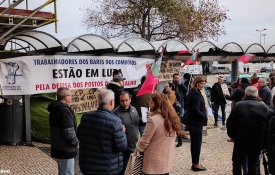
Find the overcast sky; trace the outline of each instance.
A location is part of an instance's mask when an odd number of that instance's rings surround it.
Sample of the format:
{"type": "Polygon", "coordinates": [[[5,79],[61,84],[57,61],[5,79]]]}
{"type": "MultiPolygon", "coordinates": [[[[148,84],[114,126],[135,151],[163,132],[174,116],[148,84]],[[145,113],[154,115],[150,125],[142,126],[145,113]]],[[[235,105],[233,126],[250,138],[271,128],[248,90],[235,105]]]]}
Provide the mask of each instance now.
{"type": "MultiPolygon", "coordinates": [[[[256,31],[256,29],[261,30],[265,28],[268,30],[262,32],[262,34],[267,34],[265,38],[265,43],[267,46],[275,43],[275,0],[219,0],[220,5],[225,8],[229,10],[228,15],[230,19],[223,23],[224,27],[225,27],[226,35],[220,36],[218,42],[222,43],[229,42],[233,41],[241,44],[245,44],[260,43],[260,33],[256,31]]],[[[47,26],[40,29],[56,36],[59,40],[70,37],[75,37],[83,34],[90,33],[85,28],[81,22],[83,18],[84,14],[83,9],[91,4],[89,0],[57,0],[58,20],[58,33],[54,32],[54,24],[47,26]]],[[[264,44],[264,37],[262,37],[262,44],[264,44]]],[[[29,0],[29,2],[34,1],[36,0],[29,0]]],[[[48,7],[49,9],[53,7],[48,7]]]]}

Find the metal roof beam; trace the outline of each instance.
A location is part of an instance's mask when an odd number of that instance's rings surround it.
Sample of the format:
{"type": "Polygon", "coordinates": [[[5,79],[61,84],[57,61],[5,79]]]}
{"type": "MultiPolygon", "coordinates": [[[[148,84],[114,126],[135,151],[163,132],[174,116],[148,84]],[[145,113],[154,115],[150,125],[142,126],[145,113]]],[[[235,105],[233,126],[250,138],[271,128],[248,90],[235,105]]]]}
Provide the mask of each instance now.
{"type": "Polygon", "coordinates": [[[34,10],[29,16],[24,19],[19,23],[11,29],[5,33],[0,37],[0,41],[2,40],[15,30],[26,21],[33,16],[40,10],[46,6],[52,3],[53,2],[55,1],[53,0],[48,0],[48,1],[39,7],[34,10]]]}
{"type": "Polygon", "coordinates": [[[7,0],[3,0],[0,4],[1,5],[7,0]]]}
{"type": "Polygon", "coordinates": [[[0,16],[4,15],[4,14],[18,5],[25,0],[17,0],[17,1],[4,10],[0,13],[0,16]]]}

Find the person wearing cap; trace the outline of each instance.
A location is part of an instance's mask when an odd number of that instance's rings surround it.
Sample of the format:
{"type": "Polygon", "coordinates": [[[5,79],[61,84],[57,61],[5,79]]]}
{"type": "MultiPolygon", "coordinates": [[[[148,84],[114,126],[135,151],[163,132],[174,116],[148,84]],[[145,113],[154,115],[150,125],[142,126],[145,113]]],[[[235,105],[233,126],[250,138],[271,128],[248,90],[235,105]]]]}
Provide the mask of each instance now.
{"type": "Polygon", "coordinates": [[[116,68],[113,72],[113,78],[106,87],[114,92],[115,96],[115,108],[119,106],[120,104],[120,95],[124,90],[124,83],[125,77],[124,79],[121,71],[122,70],[116,70],[116,68]]]}

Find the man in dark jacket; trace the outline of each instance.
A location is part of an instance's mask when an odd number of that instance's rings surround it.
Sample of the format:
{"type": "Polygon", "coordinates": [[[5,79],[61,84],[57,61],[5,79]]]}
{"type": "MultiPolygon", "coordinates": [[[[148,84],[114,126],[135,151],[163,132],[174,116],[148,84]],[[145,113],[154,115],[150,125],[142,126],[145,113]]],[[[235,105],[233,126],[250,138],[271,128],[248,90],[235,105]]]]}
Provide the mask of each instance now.
{"type": "Polygon", "coordinates": [[[105,89],[101,89],[99,93],[98,98],[99,103],[99,107],[97,111],[85,113],[81,118],[81,122],[78,128],[79,148],[79,163],[81,172],[86,175],[119,175],[122,173],[123,165],[123,156],[122,152],[127,148],[127,142],[126,137],[124,133],[125,129],[121,122],[120,118],[111,111],[114,109],[114,95],[113,91],[105,89]]]}
{"type": "Polygon", "coordinates": [[[273,98],[273,105],[271,105],[268,111],[268,119],[266,139],[266,148],[268,159],[268,165],[269,173],[271,174],[275,174],[275,98],[273,98]]]}
{"type": "Polygon", "coordinates": [[[222,124],[225,125],[226,115],[225,111],[226,103],[225,97],[221,86],[224,82],[223,77],[219,76],[218,78],[218,82],[217,82],[212,86],[211,97],[212,106],[214,115],[215,121],[214,125],[217,126],[218,118],[219,114],[218,116],[219,107],[221,107],[222,117],[222,124]]]}
{"type": "Polygon", "coordinates": [[[121,120],[123,125],[125,126],[126,130],[127,145],[127,149],[123,152],[123,162],[124,160],[123,172],[125,171],[131,152],[132,154],[135,150],[137,141],[138,141],[139,135],[139,116],[135,107],[131,105],[131,97],[129,93],[125,91],[121,93],[120,98],[120,106],[115,109],[114,110],[113,112],[118,116],[119,116],[121,120]]]}
{"type": "Polygon", "coordinates": [[[259,96],[263,101],[266,105],[270,106],[271,104],[271,102],[272,96],[270,88],[266,85],[266,80],[262,78],[260,78],[258,82],[258,83],[260,87],[259,92],[259,96]]]}
{"type": "Polygon", "coordinates": [[[59,174],[65,175],[74,175],[74,158],[77,154],[77,150],[78,140],[76,136],[76,121],[74,113],[69,105],[72,101],[71,93],[69,89],[64,87],[62,87],[57,90],[57,101],[52,102],[48,107],[48,111],[50,112],[49,121],[50,128],[51,144],[51,157],[56,159],[58,164],[58,170],[59,174]]]}
{"type": "Polygon", "coordinates": [[[227,123],[227,133],[230,138],[234,140],[234,146],[232,159],[233,163],[233,175],[241,174],[241,166],[245,158],[247,158],[248,164],[248,174],[258,175],[260,166],[259,163],[259,159],[260,153],[263,148],[266,128],[267,118],[267,113],[268,107],[264,103],[257,100],[258,92],[257,88],[253,86],[248,86],[245,91],[245,97],[243,101],[236,103],[235,107],[232,109],[231,113],[228,118],[227,123]]]}
{"type": "MultiPolygon", "coordinates": [[[[178,73],[174,73],[173,75],[173,79],[172,84],[173,82],[172,90],[175,91],[178,104],[181,104],[178,107],[180,111],[179,110],[179,115],[181,118],[184,117],[184,112],[185,114],[184,107],[184,103],[187,92],[187,88],[184,84],[180,79],[180,75],[178,73]]],[[[177,137],[178,141],[178,142],[176,146],[178,147],[182,146],[182,137],[180,136],[177,137]]]]}

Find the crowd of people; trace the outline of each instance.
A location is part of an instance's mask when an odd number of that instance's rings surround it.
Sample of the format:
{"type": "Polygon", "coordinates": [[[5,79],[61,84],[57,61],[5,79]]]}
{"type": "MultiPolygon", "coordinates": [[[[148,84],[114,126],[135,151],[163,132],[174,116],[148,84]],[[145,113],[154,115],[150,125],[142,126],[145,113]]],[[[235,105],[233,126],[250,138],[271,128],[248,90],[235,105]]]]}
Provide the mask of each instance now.
{"type": "Polygon", "coordinates": [[[131,154],[139,150],[143,155],[143,162],[142,171],[144,175],[167,175],[171,172],[175,147],[181,147],[188,131],[190,136],[191,170],[196,171],[203,171],[208,170],[200,162],[203,127],[207,125],[208,119],[208,106],[212,108],[215,120],[214,126],[217,126],[220,117],[218,113],[220,107],[222,114],[222,125],[227,127],[228,141],[234,142],[234,149],[232,154],[233,170],[233,175],[246,174],[260,175],[260,154],[263,149],[267,151],[270,173],[275,173],[275,98],[273,98],[275,90],[275,77],[271,75],[269,79],[269,88],[265,79],[252,77],[251,82],[245,78],[240,79],[232,86],[233,90],[230,94],[224,94],[223,77],[218,77],[218,81],[213,86],[211,92],[211,99],[206,98],[204,91],[206,80],[204,76],[193,76],[188,73],[183,75],[175,73],[172,80],[165,85],[162,92],[155,91],[150,94],[136,95],[146,77],[142,78],[140,86],[133,90],[124,89],[123,85],[124,79],[121,71],[115,70],[113,74],[113,78],[107,87],[100,90],[98,97],[98,110],[84,113],[78,128],[76,122],[75,115],[69,106],[72,101],[72,95],[70,89],[62,87],[57,90],[57,100],[48,105],[51,139],[51,156],[57,161],[59,174],[74,174],[74,162],[79,146],[79,165],[81,174],[90,175],[120,175],[124,174],[131,154]],[[225,110],[226,100],[232,100],[232,111],[226,120],[225,110]],[[142,111],[145,107],[148,111],[145,117],[142,111]]]}

